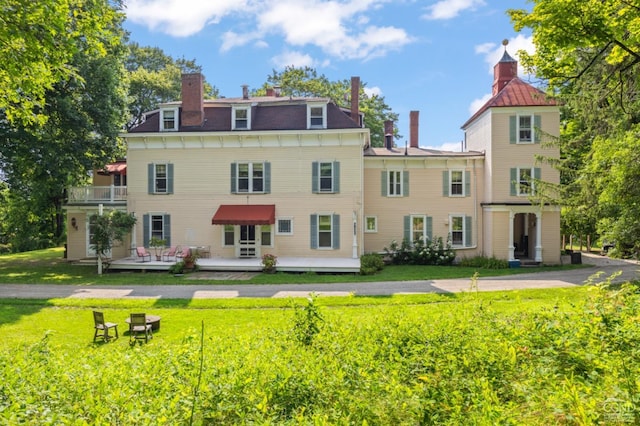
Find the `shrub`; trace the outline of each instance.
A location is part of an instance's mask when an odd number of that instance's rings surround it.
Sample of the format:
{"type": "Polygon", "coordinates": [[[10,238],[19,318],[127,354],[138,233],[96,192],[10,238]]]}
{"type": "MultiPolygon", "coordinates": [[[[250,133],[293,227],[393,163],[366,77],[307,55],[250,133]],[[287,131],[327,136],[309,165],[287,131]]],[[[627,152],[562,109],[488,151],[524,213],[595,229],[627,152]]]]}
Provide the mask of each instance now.
{"type": "Polygon", "coordinates": [[[452,247],[450,239],[445,240],[441,237],[437,237],[432,239],[420,239],[412,243],[404,239],[400,245],[395,240],[391,242],[389,248],[384,248],[386,256],[390,258],[393,264],[432,265],[451,265],[455,259],[456,255],[455,251],[452,247]]]}
{"type": "Polygon", "coordinates": [[[366,253],[361,256],[360,261],[361,265],[360,272],[361,275],[372,275],[384,268],[384,262],[382,258],[379,254],[375,253],[366,253]]]}
{"type": "Polygon", "coordinates": [[[509,266],[508,261],[506,260],[499,259],[495,257],[476,256],[471,258],[462,258],[460,262],[460,266],[469,267],[481,268],[488,269],[507,269],[509,266]]]}
{"type": "Polygon", "coordinates": [[[262,257],[263,272],[270,273],[275,272],[276,268],[277,260],[277,256],[276,256],[272,254],[264,254],[262,257]]]}

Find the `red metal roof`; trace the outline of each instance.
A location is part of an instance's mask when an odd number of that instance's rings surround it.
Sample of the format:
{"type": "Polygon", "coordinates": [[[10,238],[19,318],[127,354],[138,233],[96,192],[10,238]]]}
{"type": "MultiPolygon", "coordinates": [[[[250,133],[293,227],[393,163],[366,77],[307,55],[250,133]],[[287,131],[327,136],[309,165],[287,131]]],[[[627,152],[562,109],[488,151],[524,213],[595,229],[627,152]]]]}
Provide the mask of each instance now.
{"type": "Polygon", "coordinates": [[[506,84],[505,87],[480,108],[473,116],[462,125],[463,129],[490,108],[497,107],[524,106],[553,106],[558,104],[554,99],[550,98],[542,91],[516,77],[506,84]]]}
{"type": "Polygon", "coordinates": [[[220,205],[212,219],[212,224],[217,225],[266,225],[275,223],[275,205],[220,205]]]}

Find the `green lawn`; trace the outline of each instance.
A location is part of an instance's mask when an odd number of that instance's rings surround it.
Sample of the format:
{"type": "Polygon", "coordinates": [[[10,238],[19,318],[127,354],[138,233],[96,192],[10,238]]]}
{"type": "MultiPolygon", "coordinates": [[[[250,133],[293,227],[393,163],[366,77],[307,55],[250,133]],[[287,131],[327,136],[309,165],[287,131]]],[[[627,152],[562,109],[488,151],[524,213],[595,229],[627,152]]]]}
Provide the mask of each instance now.
{"type": "Polygon", "coordinates": [[[580,267],[583,265],[572,265],[548,267],[504,269],[482,269],[454,266],[402,266],[392,265],[375,275],[364,276],[355,274],[322,274],[308,273],[296,274],[290,273],[260,274],[250,280],[236,281],[210,280],[192,280],[188,274],[182,277],[176,277],[165,272],[110,272],[98,276],[96,266],[72,264],[63,259],[64,250],[60,247],[52,249],[0,256],[0,283],[53,284],[126,284],[130,285],[139,284],[226,284],[231,283],[268,284],[352,282],[395,281],[457,278],[469,278],[477,272],[484,277],[505,275],[580,267]]]}
{"type": "Polygon", "coordinates": [[[636,322],[640,309],[636,288],[612,289],[596,286],[590,287],[444,295],[410,295],[387,297],[323,297],[312,300],[255,299],[237,300],[81,300],[73,299],[27,300],[0,300],[0,424],[121,424],[144,425],[217,424],[325,425],[371,424],[388,425],[440,424],[458,425],[501,424],[631,424],[640,420],[637,406],[640,351],[635,343],[640,337],[636,322]],[[130,345],[125,320],[132,311],[161,315],[161,328],[150,342],[130,345]],[[92,309],[104,311],[107,320],[119,323],[120,339],[106,344],[93,342],[92,309]]]}

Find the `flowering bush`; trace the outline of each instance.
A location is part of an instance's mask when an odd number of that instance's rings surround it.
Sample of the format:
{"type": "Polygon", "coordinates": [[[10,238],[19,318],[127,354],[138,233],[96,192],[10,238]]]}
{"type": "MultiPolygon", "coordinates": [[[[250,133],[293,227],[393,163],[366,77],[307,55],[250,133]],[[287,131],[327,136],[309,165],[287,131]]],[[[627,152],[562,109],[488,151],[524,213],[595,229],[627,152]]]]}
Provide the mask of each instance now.
{"type": "Polygon", "coordinates": [[[390,246],[384,248],[386,257],[390,259],[393,264],[434,265],[451,265],[456,257],[455,251],[452,247],[450,239],[444,241],[440,236],[433,239],[420,239],[413,242],[413,244],[405,239],[399,244],[395,240],[391,242],[390,246]]]}
{"type": "Polygon", "coordinates": [[[276,268],[277,260],[277,256],[276,256],[272,254],[264,254],[262,257],[263,272],[274,272],[276,268]]]}

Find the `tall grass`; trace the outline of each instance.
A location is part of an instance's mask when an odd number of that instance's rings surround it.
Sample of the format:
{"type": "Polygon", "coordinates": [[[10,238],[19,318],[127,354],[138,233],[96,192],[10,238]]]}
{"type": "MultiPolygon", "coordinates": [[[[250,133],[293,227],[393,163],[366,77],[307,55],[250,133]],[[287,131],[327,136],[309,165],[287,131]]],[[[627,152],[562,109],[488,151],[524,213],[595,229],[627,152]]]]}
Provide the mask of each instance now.
{"type": "Polygon", "coordinates": [[[113,306],[107,301],[0,301],[0,424],[189,424],[193,412],[193,424],[360,424],[401,425],[430,424],[467,425],[492,424],[638,424],[640,353],[637,345],[640,298],[636,286],[611,287],[607,280],[587,288],[491,293],[475,292],[472,284],[467,293],[428,300],[413,296],[386,298],[302,299],[283,302],[257,301],[253,308],[240,308],[227,301],[225,306],[215,305],[152,301],[127,301],[125,305],[113,306]],[[148,344],[129,345],[127,336],[107,344],[92,344],[92,307],[103,310],[108,320],[120,322],[134,309],[162,315],[161,329],[148,344]],[[351,299],[351,306],[340,305],[344,299],[351,299]]]}

